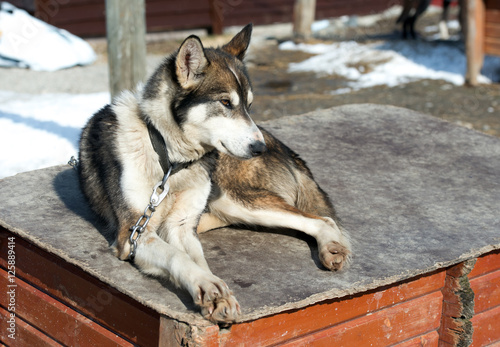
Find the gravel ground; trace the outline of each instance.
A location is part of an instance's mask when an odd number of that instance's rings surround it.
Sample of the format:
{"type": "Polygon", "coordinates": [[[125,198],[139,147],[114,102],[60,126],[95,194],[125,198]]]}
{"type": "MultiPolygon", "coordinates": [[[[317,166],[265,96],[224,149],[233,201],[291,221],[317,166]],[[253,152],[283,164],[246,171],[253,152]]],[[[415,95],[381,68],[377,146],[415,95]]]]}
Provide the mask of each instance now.
{"type": "MultiPolygon", "coordinates": [[[[325,94],[325,91],[335,89],[344,84],[345,80],[329,77],[318,77],[312,73],[288,73],[288,63],[303,61],[311,55],[303,52],[278,50],[278,45],[291,31],[290,25],[278,25],[278,26],[255,28],[252,47],[247,59],[250,75],[253,81],[255,98],[252,114],[256,120],[264,120],[346,104],[361,103],[391,104],[430,114],[443,119],[496,136],[500,136],[500,84],[482,85],[478,87],[457,86],[444,81],[434,80],[422,80],[390,88],[385,86],[364,89],[346,94],[336,95],[325,94]]],[[[98,54],[98,61],[91,66],[74,68],[53,72],[39,72],[21,69],[0,69],[0,89],[32,94],[55,93],[88,93],[108,91],[108,72],[105,40],[92,40],[90,42],[98,54]]],[[[388,18],[377,21],[372,26],[336,28],[335,32],[326,30],[320,33],[322,42],[327,41],[354,39],[363,42],[371,42],[377,40],[399,40],[399,31],[395,29],[394,18],[388,18]]],[[[149,73],[160,62],[163,56],[175,50],[182,41],[179,37],[156,35],[149,38],[147,64],[149,73]]],[[[429,13],[417,23],[417,31],[424,32],[423,27],[438,21],[438,13],[429,13]]],[[[218,45],[226,41],[230,35],[216,37],[204,37],[203,41],[208,45],[218,45]]],[[[319,42],[317,37],[313,42],[319,42]]]]}

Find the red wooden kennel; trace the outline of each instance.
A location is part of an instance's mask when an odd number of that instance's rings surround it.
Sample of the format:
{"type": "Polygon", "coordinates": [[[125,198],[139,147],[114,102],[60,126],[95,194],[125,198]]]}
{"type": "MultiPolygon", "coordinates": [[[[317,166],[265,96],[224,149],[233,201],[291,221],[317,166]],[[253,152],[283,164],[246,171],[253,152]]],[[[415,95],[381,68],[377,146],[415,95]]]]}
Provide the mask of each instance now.
{"type": "Polygon", "coordinates": [[[306,159],[318,181],[332,197],[347,229],[351,231],[354,253],[352,264],[346,271],[334,274],[322,270],[317,263],[314,242],[293,231],[249,231],[238,229],[220,229],[200,235],[212,271],[225,280],[235,293],[244,310],[240,321],[226,329],[203,320],[193,307],[189,297],[164,282],[143,276],[131,264],[117,260],[109,251],[107,236],[86,206],[78,188],[76,173],[69,167],[61,166],[25,173],[0,181],[0,283],[1,343],[10,346],[157,346],[263,346],[276,345],[299,346],[454,346],[458,345],[493,346],[500,344],[500,183],[500,140],[405,109],[373,105],[352,105],[273,121],[264,124],[306,159]],[[14,323],[9,322],[15,312],[14,323]]]}

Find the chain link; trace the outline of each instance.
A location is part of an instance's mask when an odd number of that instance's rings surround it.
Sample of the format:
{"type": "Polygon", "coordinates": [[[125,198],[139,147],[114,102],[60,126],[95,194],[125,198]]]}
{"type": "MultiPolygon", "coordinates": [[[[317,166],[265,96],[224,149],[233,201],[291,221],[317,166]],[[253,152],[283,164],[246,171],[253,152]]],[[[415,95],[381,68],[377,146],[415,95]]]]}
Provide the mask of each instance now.
{"type": "Polygon", "coordinates": [[[139,218],[135,225],[130,228],[131,233],[129,239],[130,244],[131,242],[131,250],[128,258],[132,260],[135,256],[137,246],[137,242],[139,238],[148,224],[156,209],[149,203],[145,210],[143,215],[139,218]]]}
{"type": "MultiPolygon", "coordinates": [[[[138,239],[144,231],[153,215],[156,210],[156,208],[165,198],[169,191],[169,186],[167,182],[172,170],[171,166],[168,171],[164,176],[162,180],[157,183],[153,188],[153,192],[150,198],[150,202],[145,209],[143,215],[139,217],[136,223],[129,229],[131,233],[129,239],[131,246],[131,250],[128,259],[133,260],[136,252],[138,239]]],[[[68,162],[68,164],[78,171],[79,162],[73,155],[68,162]]]]}
{"type": "Polygon", "coordinates": [[[77,159],[73,156],[72,155],[69,161],[68,160],[68,165],[72,166],[77,172],[78,170],[78,166],[79,164],[77,159]]]}
{"type": "Polygon", "coordinates": [[[133,260],[135,256],[137,248],[137,244],[138,240],[144,231],[150,220],[154,214],[158,205],[164,200],[169,191],[169,185],[166,183],[171,173],[172,167],[170,167],[168,171],[163,178],[163,180],[158,182],[153,188],[153,192],[150,198],[150,202],[145,209],[143,215],[139,217],[136,223],[130,229],[131,235],[130,233],[129,241],[131,245],[131,250],[128,257],[129,260],[133,260]],[[162,192],[158,193],[159,189],[162,192]]]}

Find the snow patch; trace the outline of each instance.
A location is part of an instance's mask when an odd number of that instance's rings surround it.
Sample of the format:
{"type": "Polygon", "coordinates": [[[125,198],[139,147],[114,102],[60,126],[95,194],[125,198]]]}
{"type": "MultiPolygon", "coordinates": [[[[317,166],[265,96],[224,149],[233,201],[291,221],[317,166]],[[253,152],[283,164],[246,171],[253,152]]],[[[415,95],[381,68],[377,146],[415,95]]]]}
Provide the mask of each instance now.
{"type": "Polygon", "coordinates": [[[96,59],[96,54],[87,42],[63,29],[59,29],[36,18],[6,2],[0,2],[0,66],[28,68],[43,71],[53,71],[77,65],[85,65],[93,63],[96,59]]]}
{"type": "MultiPolygon", "coordinates": [[[[314,72],[320,75],[331,75],[343,77],[349,80],[348,87],[355,90],[381,85],[386,85],[390,87],[421,79],[438,79],[447,81],[456,85],[463,85],[466,65],[466,59],[462,49],[455,42],[451,44],[419,41],[391,41],[379,43],[361,44],[354,41],[348,41],[329,44],[295,44],[291,42],[285,42],[280,45],[281,50],[299,50],[316,55],[302,62],[289,64],[289,72],[314,72]]],[[[483,71],[486,76],[480,76],[479,81],[483,83],[491,83],[491,80],[499,80],[500,57],[494,57],[486,56],[483,71]]]]}
{"type": "Polygon", "coordinates": [[[17,173],[65,163],[74,155],[78,155],[78,143],[81,129],[92,115],[110,101],[109,93],[100,93],[79,95],[63,94],[56,94],[34,95],[0,91],[0,152],[0,178],[13,175],[17,173]]]}

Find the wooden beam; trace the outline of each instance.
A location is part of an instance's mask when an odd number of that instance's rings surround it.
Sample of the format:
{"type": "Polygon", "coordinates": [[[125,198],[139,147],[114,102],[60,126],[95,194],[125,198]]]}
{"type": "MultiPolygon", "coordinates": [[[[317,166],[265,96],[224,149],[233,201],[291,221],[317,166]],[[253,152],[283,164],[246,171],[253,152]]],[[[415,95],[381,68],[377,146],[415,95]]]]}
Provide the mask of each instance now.
{"type": "Polygon", "coordinates": [[[466,9],[466,14],[465,41],[467,62],[466,83],[473,86],[478,84],[478,77],[483,64],[484,56],[484,38],[485,8],[483,0],[466,0],[464,2],[466,9]]]}
{"type": "Polygon", "coordinates": [[[474,267],[476,260],[472,259],[446,269],[445,287],[442,289],[443,297],[443,311],[441,325],[439,329],[440,341],[440,345],[461,346],[469,346],[472,342],[472,336],[473,330],[471,320],[474,314],[474,292],[471,287],[468,275],[474,267]]]}
{"type": "Polygon", "coordinates": [[[223,32],[223,4],[221,1],[215,0],[209,0],[209,6],[211,25],[211,29],[210,27],[211,34],[218,35],[222,34],[223,32]]]}
{"type": "Polygon", "coordinates": [[[311,37],[312,33],[311,27],[313,23],[315,18],[316,0],[295,0],[293,18],[293,31],[295,39],[303,40],[311,37]]]}
{"type": "Polygon", "coordinates": [[[145,0],[106,0],[106,25],[108,45],[108,56],[110,83],[110,91],[113,98],[121,91],[134,89],[137,84],[145,79],[146,71],[146,48],[145,35],[146,31],[145,16],[145,0]]]}

